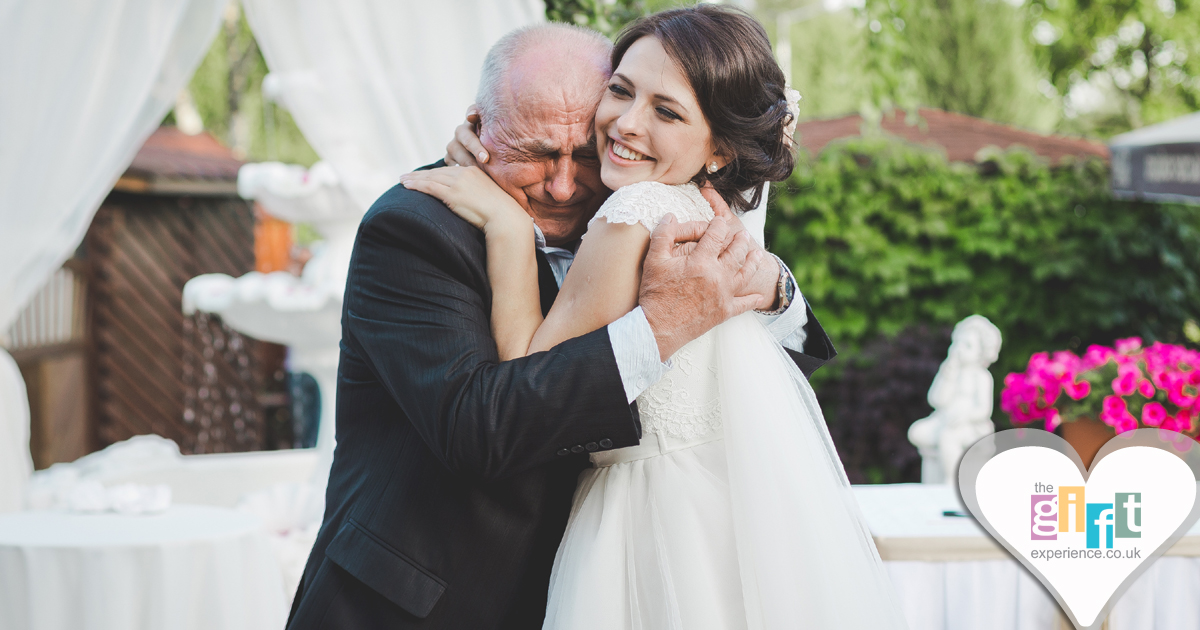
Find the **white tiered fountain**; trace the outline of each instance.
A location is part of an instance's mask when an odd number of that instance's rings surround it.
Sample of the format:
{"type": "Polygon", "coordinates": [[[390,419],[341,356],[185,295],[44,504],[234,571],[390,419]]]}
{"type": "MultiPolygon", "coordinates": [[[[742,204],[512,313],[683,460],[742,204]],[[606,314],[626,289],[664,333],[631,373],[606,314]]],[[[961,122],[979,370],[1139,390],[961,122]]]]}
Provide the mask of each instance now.
{"type": "Polygon", "coordinates": [[[335,434],[335,398],[342,300],[355,235],[363,210],[351,200],[330,165],[320,161],[310,169],[278,163],[247,164],[239,171],[238,188],[241,197],[258,201],[266,212],[287,222],[309,224],[324,238],[298,278],[284,271],[267,274],[252,272],[236,278],[223,274],[206,274],[191,279],[183,289],[183,310],[189,315],[197,310],[220,315],[226,325],[250,337],[289,346],[291,370],[311,373],[319,385],[321,406],[316,449],[319,455],[312,481],[323,489],[332,460],[335,434]]]}

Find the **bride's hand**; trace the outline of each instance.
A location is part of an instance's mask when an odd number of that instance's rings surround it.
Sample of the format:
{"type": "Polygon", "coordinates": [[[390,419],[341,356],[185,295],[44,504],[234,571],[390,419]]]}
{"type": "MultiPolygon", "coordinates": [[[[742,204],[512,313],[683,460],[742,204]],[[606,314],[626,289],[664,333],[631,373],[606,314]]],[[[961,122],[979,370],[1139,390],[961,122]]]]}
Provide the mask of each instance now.
{"type": "Polygon", "coordinates": [[[454,213],[485,233],[500,226],[511,226],[515,223],[528,223],[533,221],[520,205],[479,168],[473,167],[446,167],[408,173],[400,177],[400,183],[409,189],[431,195],[439,199],[454,213]]]}
{"type": "Polygon", "coordinates": [[[478,105],[472,104],[467,110],[465,122],[456,127],[454,137],[447,145],[447,153],[444,159],[445,163],[450,166],[476,166],[488,162],[490,156],[479,139],[478,134],[480,119],[478,105]]]}

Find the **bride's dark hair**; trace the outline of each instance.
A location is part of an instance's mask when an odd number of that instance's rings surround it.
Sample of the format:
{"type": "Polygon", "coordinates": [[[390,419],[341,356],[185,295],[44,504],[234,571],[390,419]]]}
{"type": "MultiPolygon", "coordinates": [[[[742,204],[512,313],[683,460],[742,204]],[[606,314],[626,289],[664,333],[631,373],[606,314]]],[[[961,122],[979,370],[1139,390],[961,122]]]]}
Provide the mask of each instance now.
{"type": "Polygon", "coordinates": [[[743,212],[756,207],[761,200],[761,184],[786,179],[795,166],[795,155],[784,139],[784,127],[791,119],[785,96],[785,76],[772,55],[769,39],[761,24],[744,11],[721,5],[701,4],[696,6],[664,11],[639,19],[619,35],[612,52],[612,68],[617,68],[626,51],[639,39],[650,35],[658,39],[689,81],[710,128],[715,150],[729,161],[725,167],[711,174],[704,169],[691,180],[700,185],[709,182],[734,211],[743,212]],[[754,189],[752,199],[744,198],[741,192],[754,189]]]}

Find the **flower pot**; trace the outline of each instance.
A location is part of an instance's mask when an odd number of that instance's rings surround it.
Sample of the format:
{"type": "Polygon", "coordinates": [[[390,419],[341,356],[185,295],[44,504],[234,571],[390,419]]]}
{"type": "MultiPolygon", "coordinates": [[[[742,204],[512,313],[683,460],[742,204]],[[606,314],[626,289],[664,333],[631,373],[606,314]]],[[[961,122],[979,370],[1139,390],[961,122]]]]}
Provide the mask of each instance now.
{"type": "Polygon", "coordinates": [[[1079,455],[1085,467],[1089,468],[1098,451],[1107,441],[1115,436],[1115,430],[1111,427],[1098,420],[1084,417],[1060,425],[1061,435],[1075,450],[1079,455]]]}

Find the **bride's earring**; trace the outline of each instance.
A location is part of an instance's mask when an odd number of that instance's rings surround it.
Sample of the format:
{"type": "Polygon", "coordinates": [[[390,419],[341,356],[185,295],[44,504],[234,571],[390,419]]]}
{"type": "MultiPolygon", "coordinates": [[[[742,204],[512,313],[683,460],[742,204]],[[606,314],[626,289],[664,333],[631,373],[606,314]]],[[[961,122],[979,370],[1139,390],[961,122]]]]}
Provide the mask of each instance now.
{"type": "Polygon", "coordinates": [[[710,174],[717,172],[719,169],[718,162],[714,161],[709,164],[707,169],[710,174]]]}

